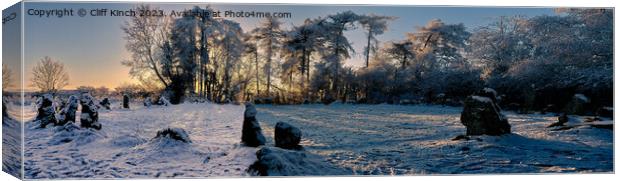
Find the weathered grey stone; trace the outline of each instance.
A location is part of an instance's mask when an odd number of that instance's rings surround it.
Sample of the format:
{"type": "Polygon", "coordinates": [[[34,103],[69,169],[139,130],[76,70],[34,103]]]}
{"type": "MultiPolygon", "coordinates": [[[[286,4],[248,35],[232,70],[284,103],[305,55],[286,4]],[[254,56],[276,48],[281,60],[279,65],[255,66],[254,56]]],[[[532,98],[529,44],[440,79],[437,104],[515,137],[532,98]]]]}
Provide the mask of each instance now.
{"type": "Polygon", "coordinates": [[[246,109],[244,113],[244,120],[242,130],[242,136],[241,141],[247,146],[256,147],[265,144],[266,140],[263,134],[259,123],[256,119],[256,115],[257,113],[256,109],[253,104],[247,103],[245,107],[246,107],[246,109]]]}
{"type": "Polygon", "coordinates": [[[111,102],[109,101],[109,97],[108,99],[107,97],[103,99],[100,103],[101,106],[108,110],[112,109],[111,108],[110,105],[111,107],[111,102]]]}
{"type": "Polygon", "coordinates": [[[301,149],[300,143],[302,134],[301,130],[287,123],[283,122],[278,122],[275,127],[275,136],[274,134],[275,142],[275,146],[278,147],[288,149],[301,149]]]}
{"type": "Polygon", "coordinates": [[[143,102],[144,107],[151,107],[151,106],[153,103],[151,97],[146,97],[143,102]]]}
{"type": "Polygon", "coordinates": [[[126,94],[123,95],[123,100],[122,105],[124,109],[130,109],[129,104],[130,100],[129,102],[129,96],[126,94]]]}
{"type": "Polygon", "coordinates": [[[354,172],[350,169],[338,167],[327,162],[323,157],[303,151],[290,150],[273,147],[263,147],[256,152],[257,161],[250,166],[248,170],[250,174],[262,176],[300,176],[339,175],[350,175],[354,172]]]}
{"type": "Polygon", "coordinates": [[[160,95],[158,102],[157,101],[158,105],[167,106],[171,105],[171,102],[167,99],[166,98],[166,97],[162,95],[161,97],[160,95]]]}
{"type": "MultiPolygon", "coordinates": [[[[502,114],[499,106],[494,102],[492,98],[475,95],[467,97],[464,102],[464,106],[463,111],[461,114],[461,123],[466,126],[467,130],[466,134],[469,135],[498,135],[510,133],[510,126],[506,117],[502,114]]],[[[491,93],[486,95],[492,95],[491,93]]]]}
{"type": "Polygon", "coordinates": [[[101,130],[101,125],[98,121],[98,108],[94,102],[94,98],[90,95],[91,94],[85,93],[81,95],[80,103],[82,107],[81,112],[80,122],[80,126],[86,128],[92,128],[97,130],[101,130]]]}
{"type": "Polygon", "coordinates": [[[35,119],[39,124],[40,129],[41,128],[45,128],[48,124],[56,123],[57,122],[56,113],[56,108],[53,102],[53,96],[49,94],[43,94],[45,95],[41,96],[38,102],[38,106],[37,115],[35,119]]]}
{"type": "Polygon", "coordinates": [[[76,118],[76,113],[79,104],[78,99],[76,96],[72,95],[68,99],[65,105],[62,109],[59,114],[60,114],[58,122],[56,124],[57,126],[61,126],[66,124],[70,122],[75,124],[76,118]]]}
{"type": "Polygon", "coordinates": [[[494,89],[490,88],[484,88],[474,93],[474,95],[484,97],[490,98],[494,103],[498,103],[498,97],[497,93],[494,89]]]}

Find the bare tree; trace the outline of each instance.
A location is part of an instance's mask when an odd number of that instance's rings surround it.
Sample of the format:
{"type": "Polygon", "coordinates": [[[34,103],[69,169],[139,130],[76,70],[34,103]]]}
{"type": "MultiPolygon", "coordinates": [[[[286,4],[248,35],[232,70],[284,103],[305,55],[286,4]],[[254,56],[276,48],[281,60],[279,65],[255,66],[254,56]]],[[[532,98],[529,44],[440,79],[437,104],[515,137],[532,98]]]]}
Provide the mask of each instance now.
{"type": "MultiPolygon", "coordinates": [[[[130,59],[122,62],[123,65],[130,67],[130,75],[141,80],[156,78],[164,87],[168,87],[171,81],[165,77],[161,69],[161,63],[157,55],[157,51],[159,48],[164,46],[168,30],[165,21],[167,19],[157,16],[134,16],[124,23],[121,28],[126,36],[124,37],[127,42],[125,46],[132,55],[130,59]]],[[[135,8],[140,11],[155,11],[160,10],[157,8],[153,8],[148,5],[139,5],[135,8]]]]}
{"type": "Polygon", "coordinates": [[[11,76],[12,72],[7,66],[3,64],[2,67],[2,91],[6,90],[8,87],[12,86],[12,78],[11,76]]]}
{"type": "Polygon", "coordinates": [[[55,92],[59,90],[68,85],[69,81],[69,76],[64,67],[64,64],[58,61],[53,61],[50,57],[46,56],[33,68],[33,76],[31,80],[32,85],[30,86],[38,88],[42,92],[55,92]]]}

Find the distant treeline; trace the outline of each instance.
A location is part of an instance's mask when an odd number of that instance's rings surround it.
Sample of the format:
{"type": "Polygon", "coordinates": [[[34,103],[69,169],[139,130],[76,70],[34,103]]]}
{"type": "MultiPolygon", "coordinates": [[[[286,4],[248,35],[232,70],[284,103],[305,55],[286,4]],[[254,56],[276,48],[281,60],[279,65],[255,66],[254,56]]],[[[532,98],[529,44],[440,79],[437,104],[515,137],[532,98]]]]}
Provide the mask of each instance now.
{"type": "MultiPolygon", "coordinates": [[[[357,103],[426,103],[459,104],[468,95],[484,87],[495,88],[502,97],[502,103],[514,105],[527,109],[542,109],[551,104],[560,107],[570,101],[574,94],[580,93],[590,98],[593,107],[612,106],[613,87],[613,9],[556,9],[557,15],[529,17],[498,17],[494,23],[468,31],[463,24],[447,24],[439,20],[433,20],[409,33],[403,41],[379,42],[375,37],[389,30],[389,23],[398,17],[360,14],[348,11],[317,18],[308,18],[302,23],[287,29],[281,27],[281,20],[274,18],[265,18],[257,28],[244,31],[238,23],[231,20],[199,16],[186,16],[178,18],[145,16],[132,18],[122,26],[127,43],[126,47],[132,54],[132,58],[122,63],[131,68],[130,74],[151,92],[157,92],[169,97],[172,103],[179,103],[188,97],[201,98],[214,102],[255,101],[263,103],[292,104],[339,101],[357,103]],[[353,54],[354,50],[345,32],[354,29],[361,29],[365,34],[364,67],[346,67],[343,62],[353,54]]],[[[191,10],[201,14],[214,11],[208,7],[195,7],[191,10]]],[[[139,5],[137,9],[148,10],[158,9],[147,5],[139,5]]]]}

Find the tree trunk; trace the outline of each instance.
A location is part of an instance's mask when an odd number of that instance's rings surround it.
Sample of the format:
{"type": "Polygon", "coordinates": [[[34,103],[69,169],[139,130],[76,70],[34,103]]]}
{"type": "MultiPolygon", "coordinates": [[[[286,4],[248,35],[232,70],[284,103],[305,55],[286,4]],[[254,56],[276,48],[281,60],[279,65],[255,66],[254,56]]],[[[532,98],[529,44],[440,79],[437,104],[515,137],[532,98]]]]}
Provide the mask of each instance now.
{"type": "Polygon", "coordinates": [[[307,66],[306,77],[307,84],[305,88],[306,90],[306,99],[310,100],[309,99],[309,88],[308,88],[310,85],[310,64],[311,58],[310,56],[311,52],[307,52],[306,56],[307,58],[307,62],[306,60],[307,65],[305,66],[307,66]]]}
{"type": "Polygon", "coordinates": [[[367,47],[366,58],[365,65],[366,63],[366,68],[370,67],[369,66],[369,60],[370,50],[371,46],[370,48],[372,33],[371,35],[372,32],[370,28],[368,32],[367,43],[367,47]]]}
{"type": "MultiPolygon", "coordinates": [[[[341,93],[339,85],[339,78],[340,58],[340,53],[339,48],[341,43],[339,39],[339,38],[336,41],[335,46],[334,57],[335,55],[334,70],[334,74],[332,78],[332,91],[337,95],[335,96],[340,96],[341,93]]],[[[345,24],[342,24],[339,33],[338,31],[339,36],[338,37],[342,37],[345,24]]],[[[338,97],[335,97],[335,99],[338,99],[338,97]]]]}
{"type": "Polygon", "coordinates": [[[306,71],[309,71],[309,67],[306,67],[307,58],[306,57],[306,48],[305,46],[302,50],[302,57],[301,68],[302,68],[300,76],[300,90],[302,95],[300,96],[304,96],[304,99],[308,98],[305,96],[307,91],[305,88],[304,76],[306,71]]]}
{"type": "Polygon", "coordinates": [[[267,61],[266,63],[267,69],[267,97],[270,97],[271,93],[270,91],[271,87],[271,70],[272,52],[272,41],[270,37],[268,40],[267,61]]]}
{"type": "Polygon", "coordinates": [[[168,87],[169,84],[168,84],[160,73],[158,68],[151,54],[151,50],[149,48],[148,52],[148,56],[151,66],[159,80],[163,83],[165,87],[168,87]]]}
{"type": "Polygon", "coordinates": [[[259,84],[260,86],[259,75],[259,65],[258,54],[258,50],[256,49],[254,53],[255,59],[256,73],[255,77],[256,81],[256,96],[259,96],[260,94],[260,88],[259,84]]]}

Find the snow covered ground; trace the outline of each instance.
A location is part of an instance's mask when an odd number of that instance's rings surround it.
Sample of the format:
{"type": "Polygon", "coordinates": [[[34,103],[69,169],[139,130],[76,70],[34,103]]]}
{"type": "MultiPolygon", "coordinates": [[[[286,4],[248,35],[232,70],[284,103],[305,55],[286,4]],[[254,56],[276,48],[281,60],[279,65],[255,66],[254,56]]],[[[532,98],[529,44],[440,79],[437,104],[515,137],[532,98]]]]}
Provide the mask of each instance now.
{"type": "Polygon", "coordinates": [[[552,131],[546,126],[558,120],[556,116],[549,114],[545,115],[535,114],[522,115],[506,112],[514,134],[497,137],[491,136],[479,136],[467,141],[452,141],[452,138],[465,133],[465,128],[460,122],[461,107],[375,105],[351,105],[333,104],[329,106],[319,105],[285,106],[259,106],[257,119],[261,122],[266,135],[272,136],[274,127],[277,121],[285,121],[302,129],[303,133],[302,144],[310,152],[325,156],[331,163],[347,168],[352,168],[356,174],[399,174],[458,174],[481,173],[528,173],[551,172],[613,172],[613,130],[586,127],[582,127],[561,131],[552,131]]]}
{"type": "MultiPolygon", "coordinates": [[[[20,153],[22,149],[22,144],[21,140],[22,132],[21,122],[11,118],[12,117],[17,117],[17,114],[12,114],[11,117],[4,117],[3,115],[2,126],[2,170],[16,177],[21,177],[20,171],[22,158],[20,153]]],[[[11,113],[15,113],[18,111],[8,108],[7,112],[11,113]]]]}
{"type": "MultiPolygon", "coordinates": [[[[273,130],[278,121],[287,122],[301,129],[303,134],[301,143],[310,154],[319,156],[332,165],[350,170],[352,175],[428,174],[508,173],[571,172],[613,172],[613,130],[586,127],[581,127],[560,131],[552,131],[546,126],[557,120],[556,116],[535,114],[523,115],[506,112],[514,134],[499,137],[481,136],[469,140],[451,141],[456,136],[465,133],[465,127],[458,121],[462,108],[433,106],[359,105],[332,104],[328,106],[316,104],[283,106],[259,105],[257,118],[267,139],[267,146],[273,146],[273,130]]],[[[248,176],[247,169],[256,159],[255,152],[259,149],[239,145],[244,107],[239,105],[187,104],[148,108],[133,106],[131,110],[114,109],[100,112],[100,121],[103,127],[100,131],[85,129],[66,131],[56,128],[37,129],[31,122],[26,123],[25,178],[86,178],[221,177],[248,176]],[[154,139],[157,131],[169,127],[183,128],[190,135],[191,143],[154,139]]]]}
{"type": "Polygon", "coordinates": [[[71,132],[58,131],[51,128],[43,129],[35,129],[33,125],[26,124],[26,135],[25,170],[27,178],[147,178],[225,176],[241,176],[248,175],[245,169],[256,160],[256,148],[244,147],[239,144],[241,133],[243,107],[235,105],[191,104],[185,104],[167,107],[138,108],[133,110],[126,110],[116,109],[100,112],[100,121],[104,127],[99,131],[84,129],[71,132]],[[152,139],[157,131],[169,127],[182,128],[187,131],[193,143],[187,143],[165,140],[152,139]]]}

